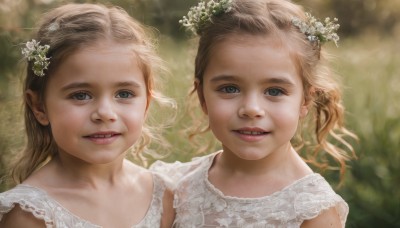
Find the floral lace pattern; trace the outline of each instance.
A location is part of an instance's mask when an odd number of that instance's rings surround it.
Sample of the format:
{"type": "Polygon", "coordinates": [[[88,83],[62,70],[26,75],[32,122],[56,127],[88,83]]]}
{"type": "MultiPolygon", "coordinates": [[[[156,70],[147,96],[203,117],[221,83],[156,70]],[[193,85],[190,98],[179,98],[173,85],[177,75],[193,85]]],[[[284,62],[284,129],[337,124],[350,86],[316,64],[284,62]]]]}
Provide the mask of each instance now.
{"type": "Polygon", "coordinates": [[[216,153],[200,158],[187,163],[178,163],[168,164],[161,162],[156,162],[151,168],[153,171],[158,172],[171,183],[175,183],[174,204],[176,211],[175,227],[244,227],[248,228],[265,227],[283,227],[287,228],[296,227],[300,227],[304,220],[308,220],[316,217],[324,211],[330,208],[335,207],[340,217],[342,225],[344,228],[348,212],[348,205],[340,196],[335,193],[329,184],[321,175],[314,173],[306,176],[296,181],[283,189],[265,197],[257,198],[242,198],[226,196],[208,181],[208,171],[217,153],[216,153]]]}
{"type": "MultiPolygon", "coordinates": [[[[21,184],[10,190],[0,194],[0,221],[4,215],[13,209],[16,204],[20,206],[22,210],[32,213],[35,217],[44,221],[47,228],[68,228],[72,227],[77,228],[101,228],[101,226],[96,225],[84,220],[73,214],[48,195],[46,192],[41,189],[23,184],[21,184]]],[[[162,210],[162,200],[165,189],[165,185],[162,179],[157,175],[153,175],[153,199],[145,217],[141,221],[139,224],[132,226],[132,228],[150,228],[159,227],[160,225],[162,210]]]]}

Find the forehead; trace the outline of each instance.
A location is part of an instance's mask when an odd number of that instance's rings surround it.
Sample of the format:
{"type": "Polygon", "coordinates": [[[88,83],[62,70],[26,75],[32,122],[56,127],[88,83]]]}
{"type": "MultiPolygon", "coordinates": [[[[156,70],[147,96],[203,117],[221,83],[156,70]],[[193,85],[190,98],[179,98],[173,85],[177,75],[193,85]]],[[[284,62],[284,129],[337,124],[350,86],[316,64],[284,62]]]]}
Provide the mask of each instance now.
{"type": "Polygon", "coordinates": [[[141,63],[134,49],[131,45],[118,43],[111,41],[103,41],[101,42],[97,42],[92,45],[79,48],[64,59],[51,76],[49,80],[52,81],[56,81],[60,84],[67,83],[71,81],[80,81],[85,80],[100,83],[100,80],[106,82],[131,78],[144,81],[141,63]]]}
{"type": "Polygon", "coordinates": [[[234,48],[235,50],[246,49],[257,49],[261,48],[261,50],[270,49],[274,49],[278,52],[287,52],[291,55],[291,49],[289,45],[280,35],[276,34],[254,34],[256,35],[244,33],[243,34],[239,33],[233,33],[221,39],[216,41],[213,45],[211,49],[211,55],[215,54],[216,51],[220,51],[222,49],[230,49],[234,48]]]}
{"type": "Polygon", "coordinates": [[[275,74],[275,72],[284,72],[291,75],[298,75],[297,71],[296,62],[291,50],[279,37],[271,35],[260,35],[234,34],[216,43],[211,49],[208,63],[204,76],[207,76],[211,72],[221,74],[233,74],[250,76],[255,75],[266,75],[275,74]]]}
{"type": "Polygon", "coordinates": [[[130,43],[121,43],[110,40],[100,40],[90,45],[81,47],[77,49],[66,58],[75,58],[88,59],[86,58],[92,59],[99,60],[106,57],[120,57],[121,60],[130,61],[138,60],[135,48],[135,46],[130,43]]]}

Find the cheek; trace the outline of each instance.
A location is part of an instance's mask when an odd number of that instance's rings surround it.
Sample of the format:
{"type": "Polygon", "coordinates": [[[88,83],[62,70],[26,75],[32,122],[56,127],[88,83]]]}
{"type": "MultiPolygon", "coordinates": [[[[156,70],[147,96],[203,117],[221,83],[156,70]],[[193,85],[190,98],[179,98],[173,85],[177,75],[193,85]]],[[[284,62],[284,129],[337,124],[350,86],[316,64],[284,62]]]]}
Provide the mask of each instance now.
{"type": "Polygon", "coordinates": [[[214,98],[215,99],[211,98],[206,100],[205,105],[207,109],[208,115],[209,119],[210,117],[210,122],[214,120],[217,121],[222,120],[226,120],[232,115],[235,113],[235,105],[231,102],[226,102],[226,101],[214,98]]]}
{"type": "Polygon", "coordinates": [[[300,118],[300,107],[299,103],[295,102],[291,103],[293,104],[279,105],[275,106],[274,108],[269,110],[270,115],[275,119],[275,121],[280,123],[281,125],[290,126],[296,125],[296,128],[298,122],[300,118]]]}
{"type": "Polygon", "coordinates": [[[140,105],[135,108],[130,107],[129,109],[127,106],[126,110],[121,110],[119,117],[123,119],[123,120],[130,130],[137,131],[137,129],[141,129],[146,119],[147,113],[146,105],[147,105],[145,101],[144,103],[140,105]]]}
{"type": "Polygon", "coordinates": [[[222,122],[220,121],[226,120],[224,113],[217,112],[211,108],[211,113],[209,110],[208,115],[208,121],[211,129],[213,129],[222,124],[222,122]]]}
{"type": "Polygon", "coordinates": [[[126,116],[121,118],[124,118],[124,120],[120,122],[122,122],[126,131],[129,136],[130,143],[135,144],[140,138],[143,133],[147,132],[145,128],[144,129],[145,118],[145,114],[141,113],[135,113],[128,117],[126,116]]]}
{"type": "Polygon", "coordinates": [[[146,114],[143,112],[135,112],[137,113],[132,113],[129,115],[124,115],[125,122],[130,126],[137,128],[142,127],[142,126],[144,123],[146,118],[146,114]]]}
{"type": "Polygon", "coordinates": [[[80,119],[75,117],[82,117],[84,116],[82,112],[77,112],[80,110],[72,108],[71,107],[67,105],[63,105],[63,103],[61,102],[53,102],[51,101],[46,103],[46,112],[48,116],[51,125],[53,129],[54,125],[62,124],[60,125],[68,125],[68,122],[72,124],[72,122],[77,123],[75,122],[79,120],[80,119]]]}
{"type": "Polygon", "coordinates": [[[220,127],[229,120],[232,116],[232,111],[233,107],[231,105],[230,109],[224,102],[220,102],[219,103],[217,99],[206,99],[207,116],[210,128],[211,128],[215,135],[218,135],[217,131],[223,129],[220,127]]]}

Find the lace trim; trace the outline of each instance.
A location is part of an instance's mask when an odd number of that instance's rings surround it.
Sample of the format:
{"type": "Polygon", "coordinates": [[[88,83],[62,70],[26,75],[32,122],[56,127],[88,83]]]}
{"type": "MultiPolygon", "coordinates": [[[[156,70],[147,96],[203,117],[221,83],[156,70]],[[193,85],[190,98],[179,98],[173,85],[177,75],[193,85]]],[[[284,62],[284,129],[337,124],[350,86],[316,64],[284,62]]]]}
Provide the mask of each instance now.
{"type": "MultiPolygon", "coordinates": [[[[20,184],[13,189],[0,194],[0,222],[3,217],[3,215],[9,212],[17,205],[19,205],[21,209],[32,214],[36,218],[44,221],[47,228],[60,227],[71,227],[66,225],[66,223],[78,228],[101,228],[101,226],[95,225],[79,217],[71,212],[49,196],[46,191],[36,187],[25,184],[20,184]]],[[[140,222],[132,226],[132,228],[149,227],[154,227],[159,226],[161,218],[162,208],[162,200],[165,189],[165,185],[162,180],[158,175],[153,175],[153,196],[149,208],[144,217],[140,222]]]]}
{"type": "Polygon", "coordinates": [[[205,165],[205,169],[202,170],[202,175],[200,175],[204,177],[203,180],[205,184],[209,189],[211,191],[218,195],[218,196],[227,200],[231,200],[238,201],[245,203],[252,203],[255,201],[259,202],[260,201],[264,201],[274,197],[286,191],[292,187],[308,181],[311,179],[318,178],[323,178],[317,173],[312,173],[305,176],[295,181],[281,189],[269,195],[263,196],[264,197],[250,198],[238,197],[226,195],[217,188],[209,181],[209,177],[208,172],[215,158],[219,153],[216,153],[212,155],[214,156],[209,157],[208,161],[205,165]]]}
{"type": "Polygon", "coordinates": [[[208,171],[211,166],[216,155],[221,152],[217,152],[212,154],[192,160],[192,162],[184,163],[176,162],[172,164],[158,162],[152,169],[158,172],[162,173],[175,183],[174,206],[176,213],[175,226],[178,227],[255,227],[299,227],[304,220],[313,219],[329,208],[335,207],[341,218],[342,225],[344,228],[348,212],[348,207],[344,200],[332,190],[330,186],[322,176],[316,173],[310,174],[299,179],[278,191],[266,196],[258,198],[241,198],[233,196],[226,196],[209,181],[208,176],[208,171]]]}
{"type": "Polygon", "coordinates": [[[204,160],[209,159],[210,162],[212,162],[214,158],[217,154],[222,152],[222,150],[202,157],[197,157],[193,158],[191,162],[184,163],[177,161],[173,163],[166,163],[159,160],[155,162],[150,166],[149,170],[155,173],[161,177],[164,181],[168,188],[175,189],[178,184],[184,177],[189,175],[194,172],[199,168],[208,164],[204,164],[204,160]]]}
{"type": "Polygon", "coordinates": [[[91,227],[96,228],[100,228],[100,226],[97,226],[85,220],[84,220],[73,214],[53,199],[49,197],[47,193],[43,190],[26,184],[21,184],[9,191],[4,193],[0,196],[1,215],[0,220],[2,219],[3,215],[10,211],[18,204],[21,209],[32,214],[36,218],[44,221],[47,228],[60,227],[67,227],[66,223],[67,224],[72,224],[78,228],[87,228],[91,227]],[[58,221],[61,217],[68,221],[58,221]]]}
{"type": "Polygon", "coordinates": [[[157,174],[153,174],[153,189],[153,197],[149,209],[146,213],[145,217],[137,224],[132,227],[133,228],[137,228],[144,227],[142,228],[151,227],[156,227],[160,226],[161,220],[161,216],[163,212],[163,199],[164,193],[166,189],[166,186],[161,177],[157,174]]]}
{"type": "MultiPolygon", "coordinates": [[[[2,207],[4,206],[7,208],[0,208],[0,221],[2,220],[3,216],[9,212],[17,205],[24,211],[30,213],[36,218],[44,221],[47,228],[53,228],[54,224],[51,218],[47,216],[45,210],[37,209],[36,210],[35,206],[28,202],[24,200],[19,200],[7,205],[1,205],[2,207]]],[[[3,202],[3,201],[0,197],[0,202],[4,203],[3,202]]]]}

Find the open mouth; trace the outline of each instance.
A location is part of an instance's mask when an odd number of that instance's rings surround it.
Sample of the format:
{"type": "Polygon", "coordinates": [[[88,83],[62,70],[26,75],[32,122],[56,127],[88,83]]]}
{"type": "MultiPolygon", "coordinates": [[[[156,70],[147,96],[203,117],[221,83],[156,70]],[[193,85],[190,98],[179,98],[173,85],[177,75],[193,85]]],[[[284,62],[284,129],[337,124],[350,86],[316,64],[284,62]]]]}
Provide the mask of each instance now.
{"type": "Polygon", "coordinates": [[[263,135],[268,134],[268,132],[260,131],[245,131],[239,130],[235,132],[245,135],[263,135]]]}
{"type": "Polygon", "coordinates": [[[113,133],[95,133],[90,135],[84,136],[84,138],[95,139],[104,139],[113,138],[115,136],[121,135],[120,133],[116,133],[112,132],[113,133]]]}
{"type": "Polygon", "coordinates": [[[271,133],[272,132],[266,131],[264,129],[255,127],[256,128],[243,128],[232,131],[242,140],[248,142],[256,142],[265,139],[265,137],[271,133]]]}
{"type": "Polygon", "coordinates": [[[105,145],[113,143],[114,141],[118,139],[118,135],[119,136],[122,134],[111,132],[113,133],[106,132],[108,133],[96,133],[89,135],[83,137],[88,140],[89,140],[94,143],[100,145],[105,145]]]}
{"type": "Polygon", "coordinates": [[[87,137],[96,138],[109,138],[115,136],[113,135],[118,135],[116,134],[98,134],[94,135],[87,136],[87,137]]]}

